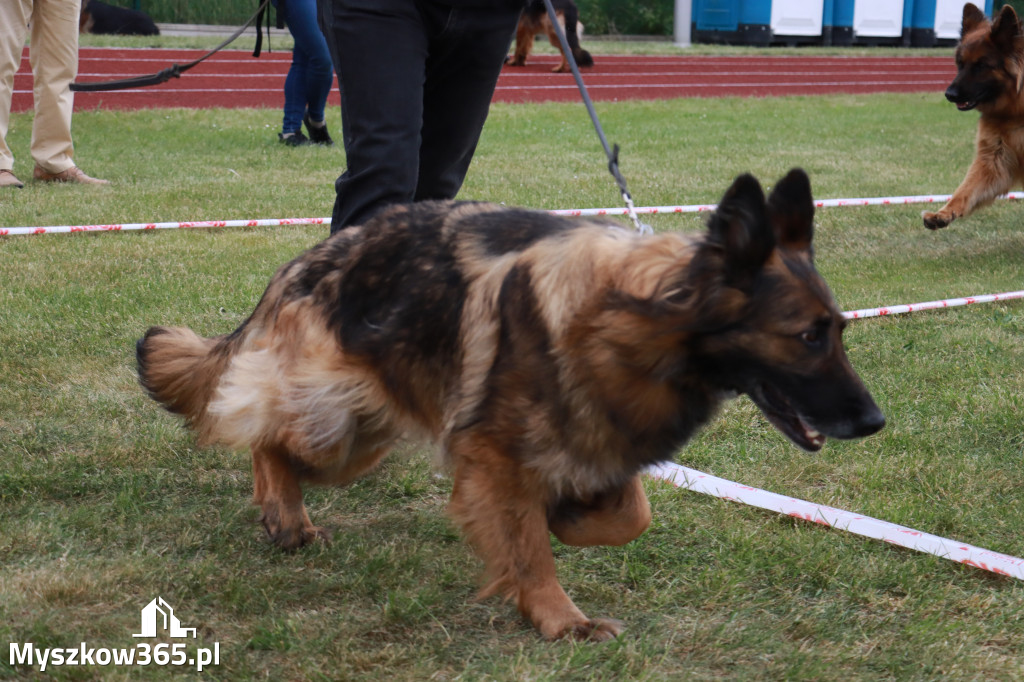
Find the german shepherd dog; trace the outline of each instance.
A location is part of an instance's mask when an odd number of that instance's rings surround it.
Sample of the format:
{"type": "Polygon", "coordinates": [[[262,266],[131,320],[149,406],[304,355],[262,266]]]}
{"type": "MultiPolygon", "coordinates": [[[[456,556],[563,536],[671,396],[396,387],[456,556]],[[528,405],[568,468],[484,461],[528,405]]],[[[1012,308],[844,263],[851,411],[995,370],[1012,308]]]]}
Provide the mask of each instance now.
{"type": "MultiPolygon", "coordinates": [[[[543,0],[531,0],[521,14],[516,33],[516,46],[513,56],[505,62],[511,66],[524,66],[531,52],[536,35],[546,34],[550,42],[562,54],[562,61],[552,71],[558,73],[565,73],[571,70],[557,33],[551,22],[543,0]]],[[[565,35],[571,51],[579,67],[590,67],[595,64],[590,53],[580,47],[579,33],[583,26],[579,22],[578,8],[572,0],[553,0],[552,4],[565,35]]]]}
{"type": "Polygon", "coordinates": [[[100,0],[83,0],[80,12],[80,32],[94,34],[127,35],[139,35],[150,36],[159,35],[159,29],[149,15],[141,11],[124,8],[105,3],[100,0]]]}
{"type": "Polygon", "coordinates": [[[954,219],[970,215],[975,209],[989,204],[996,198],[1024,180],[1024,37],[1018,17],[1011,6],[1005,4],[994,21],[990,22],[982,11],[973,4],[966,4],[963,10],[961,38],[955,54],[957,74],[945,93],[945,97],[961,111],[976,109],[981,113],[976,140],[976,155],[964,179],[950,199],[938,212],[922,212],[924,225],[932,230],[948,226],[954,219]]]}
{"type": "Polygon", "coordinates": [[[425,202],[386,209],[365,224],[344,229],[278,270],[252,315],[235,332],[207,340],[184,328],[151,327],[137,345],[139,381],[154,399],[186,419],[203,443],[218,442],[252,452],[255,502],[271,540],[287,550],[328,536],[306,516],[300,484],[346,484],[374,468],[400,436],[419,434],[436,440],[454,483],[448,511],[485,563],[488,578],[480,597],[502,594],[547,638],[607,639],[620,633],[619,621],[585,616],[564,592],[556,577],[549,532],[570,546],[623,545],[643,533],[652,518],[639,473],[650,464],[669,460],[727,397],[745,392],[782,434],[807,451],[818,451],[829,437],[846,439],[872,435],[885,419],[845,356],[841,338],[844,320],[812,262],[812,193],[804,171],[792,170],[766,198],[756,178],[743,174],[728,190],[704,234],[640,236],[609,220],[580,220],[480,203],[425,202]]]}

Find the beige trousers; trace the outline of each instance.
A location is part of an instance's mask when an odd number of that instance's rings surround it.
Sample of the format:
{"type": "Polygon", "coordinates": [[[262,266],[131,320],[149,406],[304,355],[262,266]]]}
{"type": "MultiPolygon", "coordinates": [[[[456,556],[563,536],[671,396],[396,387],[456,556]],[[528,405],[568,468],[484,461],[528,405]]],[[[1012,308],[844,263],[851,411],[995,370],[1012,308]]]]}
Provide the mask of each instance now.
{"type": "Polygon", "coordinates": [[[78,72],[78,31],[81,0],[0,0],[0,170],[13,168],[14,157],[6,142],[9,126],[15,73],[19,68],[26,37],[31,26],[30,62],[32,67],[34,113],[31,141],[31,154],[37,165],[48,173],[58,173],[74,166],[71,130],[73,95],[69,88],[78,72]]]}

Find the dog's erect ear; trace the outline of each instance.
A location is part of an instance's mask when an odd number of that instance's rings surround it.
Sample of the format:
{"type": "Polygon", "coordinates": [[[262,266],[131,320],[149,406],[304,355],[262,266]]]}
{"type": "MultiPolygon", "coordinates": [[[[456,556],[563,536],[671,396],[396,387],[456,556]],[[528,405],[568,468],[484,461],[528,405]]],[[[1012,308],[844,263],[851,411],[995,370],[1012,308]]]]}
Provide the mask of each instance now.
{"type": "Polygon", "coordinates": [[[724,249],[728,280],[739,283],[748,279],[762,267],[775,245],[774,237],[767,218],[764,193],[758,181],[749,173],[738,177],[726,192],[708,223],[711,239],[720,244],[724,249]]]}
{"type": "Polygon", "coordinates": [[[963,8],[963,12],[961,32],[961,38],[978,26],[987,21],[987,18],[983,11],[971,3],[966,3],[963,8]]]}
{"type": "Polygon", "coordinates": [[[778,182],[767,199],[769,218],[776,240],[780,247],[795,250],[810,250],[813,234],[813,219],[815,210],[809,178],[802,169],[797,168],[792,170],[778,182]]]}
{"type": "Polygon", "coordinates": [[[1020,22],[1011,5],[1005,5],[993,23],[991,31],[991,39],[1003,55],[1018,54],[1022,47],[1022,38],[1020,22]]]}

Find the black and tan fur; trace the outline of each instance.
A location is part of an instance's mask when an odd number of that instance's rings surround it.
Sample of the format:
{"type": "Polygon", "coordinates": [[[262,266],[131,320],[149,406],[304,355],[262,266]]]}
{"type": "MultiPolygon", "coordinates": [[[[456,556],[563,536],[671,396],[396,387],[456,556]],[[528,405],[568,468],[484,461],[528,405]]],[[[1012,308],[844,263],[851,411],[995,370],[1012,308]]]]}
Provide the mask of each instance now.
{"type": "Polygon", "coordinates": [[[736,179],[701,235],[639,236],[608,221],[572,219],[485,204],[431,202],[390,208],[364,225],[340,232],[279,269],[250,318],[230,335],[205,340],[184,328],[153,327],[137,345],[140,382],[167,409],[183,415],[203,440],[251,450],[256,504],[272,541],[290,549],[326,535],[306,516],[300,483],[345,484],[373,469],[400,435],[417,434],[436,440],[454,483],[449,512],[482,558],[489,578],[481,594],[508,596],[545,637],[606,639],[621,632],[617,621],[586,617],[565,594],[556,577],[549,532],[570,545],[622,545],[642,534],[652,516],[638,475],[645,466],[670,459],[728,396],[746,392],[783,433],[806,450],[820,450],[826,437],[855,438],[877,432],[885,420],[844,355],[841,337],[844,321],[811,258],[813,206],[807,175],[797,169],[780,181],[767,201],[757,181],[749,174],[736,179]]]}
{"type": "Polygon", "coordinates": [[[83,0],[80,12],[79,28],[81,33],[119,35],[143,35],[148,36],[159,35],[159,29],[147,13],[141,11],[125,8],[105,3],[100,0],[83,0]]]}
{"type": "MultiPolygon", "coordinates": [[[[513,55],[506,61],[509,66],[524,66],[533,48],[536,35],[547,35],[549,42],[558,50],[562,57],[561,61],[552,71],[558,73],[566,73],[571,71],[568,61],[557,33],[551,21],[543,0],[531,0],[521,14],[516,33],[516,45],[513,55]]],[[[590,53],[582,48],[579,41],[582,26],[579,22],[578,8],[572,0],[553,0],[552,5],[578,67],[591,67],[595,64],[590,53]]]]}
{"type": "Polygon", "coordinates": [[[962,111],[976,109],[981,113],[976,140],[976,154],[965,178],[947,203],[938,212],[923,212],[924,225],[930,229],[944,228],[956,219],[970,215],[975,209],[988,205],[997,197],[1024,182],[1024,37],[1018,17],[1011,6],[1005,4],[994,21],[990,21],[980,9],[972,4],[965,4],[963,11],[961,39],[956,51],[957,74],[944,95],[962,111]]]}

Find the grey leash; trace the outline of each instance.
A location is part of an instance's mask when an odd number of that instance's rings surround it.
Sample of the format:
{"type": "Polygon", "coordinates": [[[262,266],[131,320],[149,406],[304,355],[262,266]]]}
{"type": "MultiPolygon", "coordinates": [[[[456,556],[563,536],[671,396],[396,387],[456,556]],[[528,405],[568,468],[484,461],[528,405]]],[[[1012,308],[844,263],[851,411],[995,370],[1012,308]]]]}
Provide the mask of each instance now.
{"type": "Polygon", "coordinates": [[[569,65],[584,103],[609,161],[608,168],[616,182],[626,206],[628,215],[636,230],[642,234],[652,234],[654,230],[648,225],[640,222],[624,177],[619,170],[618,162],[619,146],[615,143],[614,148],[610,147],[599,120],[591,99],[584,83],[574,56],[569,45],[564,31],[558,20],[551,0],[544,0],[549,19],[559,39],[563,53],[569,65]]]}

